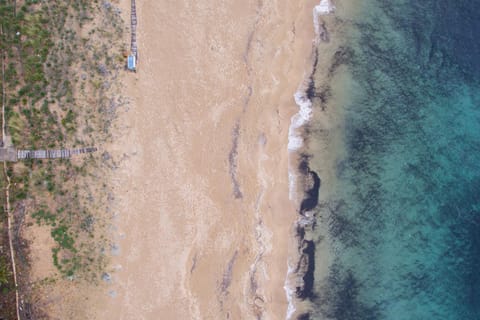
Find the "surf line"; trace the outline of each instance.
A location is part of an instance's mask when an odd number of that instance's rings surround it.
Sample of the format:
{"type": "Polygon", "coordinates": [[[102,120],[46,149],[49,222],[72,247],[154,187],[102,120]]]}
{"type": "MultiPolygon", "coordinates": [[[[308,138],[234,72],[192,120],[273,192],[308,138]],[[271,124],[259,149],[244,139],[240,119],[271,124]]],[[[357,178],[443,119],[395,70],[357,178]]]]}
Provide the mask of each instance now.
{"type": "MultiPolygon", "coordinates": [[[[299,201],[297,193],[297,185],[299,172],[298,165],[298,155],[304,144],[304,139],[302,135],[302,128],[311,120],[313,112],[312,107],[312,102],[309,98],[308,93],[309,88],[315,69],[315,62],[312,63],[308,72],[294,95],[295,102],[299,108],[298,112],[292,116],[289,129],[288,140],[289,163],[288,166],[289,190],[289,198],[299,207],[299,201]]],[[[296,290],[299,280],[299,275],[297,275],[298,257],[290,257],[287,262],[287,274],[284,284],[284,288],[288,303],[286,317],[287,320],[291,319],[296,311],[295,300],[296,290]]],[[[321,0],[319,4],[313,8],[313,17],[315,36],[312,49],[315,53],[316,48],[322,37],[322,27],[320,23],[320,16],[331,14],[335,11],[335,7],[330,0],[321,0]]],[[[296,228],[302,225],[302,217],[299,217],[295,223],[296,228]]]]}

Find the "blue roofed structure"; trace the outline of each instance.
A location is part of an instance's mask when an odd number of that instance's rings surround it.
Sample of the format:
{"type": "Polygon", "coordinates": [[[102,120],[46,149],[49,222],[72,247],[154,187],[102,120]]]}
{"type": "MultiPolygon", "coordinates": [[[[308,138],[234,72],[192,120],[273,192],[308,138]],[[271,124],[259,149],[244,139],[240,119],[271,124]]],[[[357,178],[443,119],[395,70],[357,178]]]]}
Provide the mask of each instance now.
{"type": "Polygon", "coordinates": [[[136,69],[136,58],[133,54],[128,56],[127,64],[127,68],[130,70],[135,71],[136,69]]]}

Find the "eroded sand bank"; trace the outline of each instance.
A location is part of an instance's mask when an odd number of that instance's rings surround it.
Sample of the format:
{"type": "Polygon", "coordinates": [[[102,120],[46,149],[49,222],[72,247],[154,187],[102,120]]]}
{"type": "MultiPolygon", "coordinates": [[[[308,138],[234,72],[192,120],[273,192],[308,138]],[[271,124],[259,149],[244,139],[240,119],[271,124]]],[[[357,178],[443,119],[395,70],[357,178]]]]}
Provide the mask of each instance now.
{"type": "MultiPolygon", "coordinates": [[[[112,282],[105,291],[105,303],[96,305],[98,319],[246,319],[263,314],[266,319],[284,319],[288,307],[283,287],[287,270],[287,254],[296,213],[289,199],[287,138],[291,115],[297,111],[293,96],[309,64],[313,35],[312,9],[316,1],[219,1],[137,1],[138,19],[139,71],[125,76],[125,94],[132,98],[129,110],[121,114],[116,125],[115,143],[107,148],[120,166],[111,176],[116,216],[111,237],[119,248],[112,260],[112,282]]],[[[122,0],[122,4],[127,22],[130,1],[122,0]]]]}

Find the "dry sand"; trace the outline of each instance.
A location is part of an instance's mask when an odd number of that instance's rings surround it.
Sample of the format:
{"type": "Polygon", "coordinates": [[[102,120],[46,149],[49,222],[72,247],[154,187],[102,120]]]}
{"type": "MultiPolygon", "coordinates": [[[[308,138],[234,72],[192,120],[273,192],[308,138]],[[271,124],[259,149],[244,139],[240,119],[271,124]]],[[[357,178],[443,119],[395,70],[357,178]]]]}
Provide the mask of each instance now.
{"type": "MultiPolygon", "coordinates": [[[[280,0],[262,1],[244,0],[224,1],[216,0],[172,1],[146,0],[137,2],[138,20],[139,72],[124,74],[125,94],[132,99],[129,110],[121,114],[116,124],[115,142],[107,149],[116,160],[124,159],[111,176],[116,217],[111,237],[119,248],[112,260],[112,282],[91,305],[97,319],[250,319],[262,314],[267,319],[285,319],[287,301],[283,287],[287,270],[287,254],[292,238],[292,226],[297,214],[288,197],[288,166],[287,139],[290,117],[298,110],[292,98],[308,67],[313,37],[312,10],[317,1],[280,0]]],[[[130,0],[122,0],[121,5],[128,22],[130,0]]]]}

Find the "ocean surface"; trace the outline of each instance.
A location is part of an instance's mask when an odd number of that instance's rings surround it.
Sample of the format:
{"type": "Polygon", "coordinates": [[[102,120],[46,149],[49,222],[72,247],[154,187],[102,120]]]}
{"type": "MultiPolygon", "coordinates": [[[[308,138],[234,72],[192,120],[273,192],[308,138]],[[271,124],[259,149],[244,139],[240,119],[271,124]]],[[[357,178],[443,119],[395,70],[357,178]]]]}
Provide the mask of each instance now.
{"type": "MultiPolygon", "coordinates": [[[[364,0],[357,4],[357,10],[346,10],[349,0],[335,1],[337,24],[341,24],[344,41],[331,61],[330,79],[341,77],[342,81],[331,81],[329,89],[320,94],[318,84],[309,90],[314,116],[308,132],[308,148],[300,164],[300,171],[311,177],[301,212],[309,210],[315,214],[315,220],[309,228],[299,228],[300,250],[310,265],[302,268],[305,284],[296,290],[297,298],[309,302],[309,310],[298,319],[399,319],[480,319],[480,0],[364,0]],[[342,115],[342,131],[333,133],[340,142],[318,152],[315,144],[325,143],[325,134],[318,120],[323,112],[337,112],[342,115]],[[334,179],[328,179],[330,185],[325,185],[325,178],[315,169],[322,166],[326,156],[334,159],[334,179]],[[330,257],[327,263],[318,249],[326,244],[330,257]]],[[[324,73],[328,70],[316,69],[316,73],[324,73]]]]}

